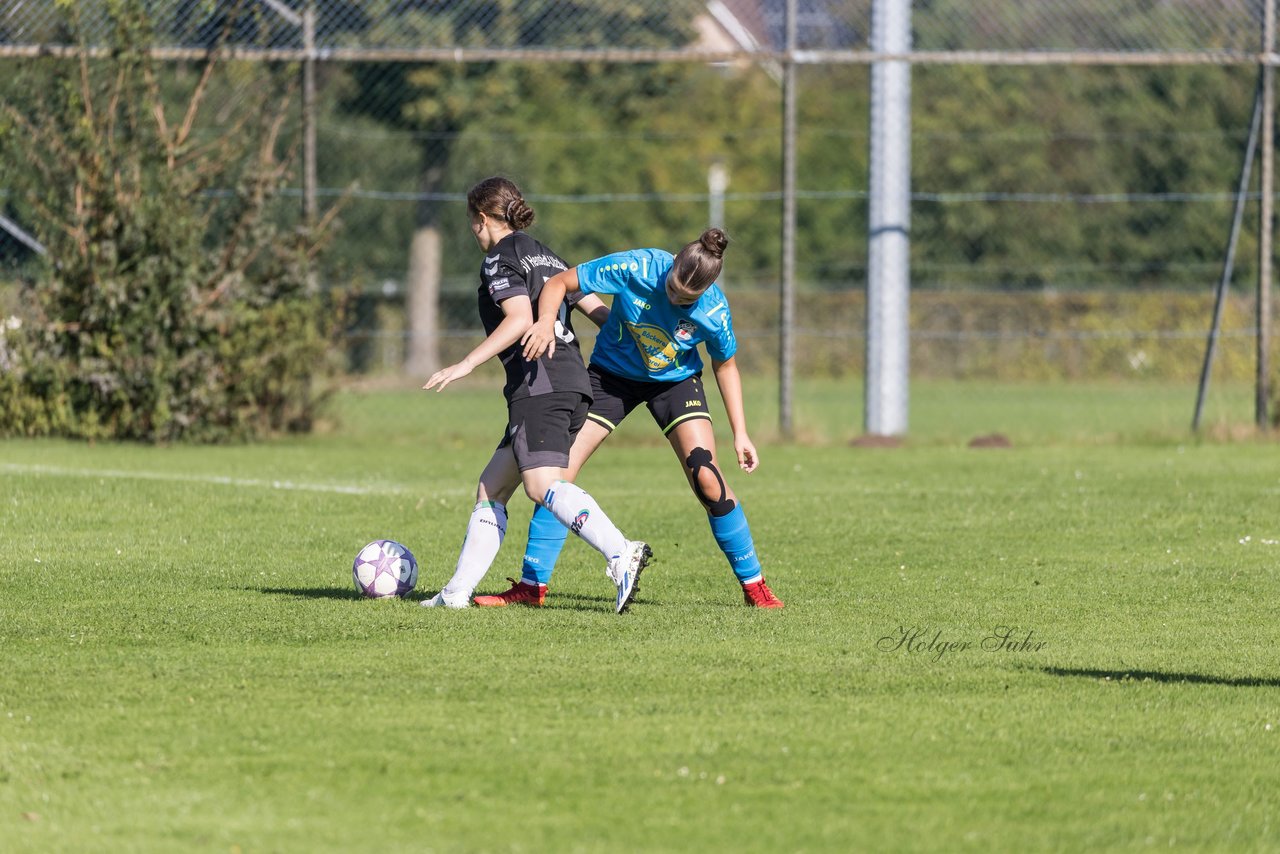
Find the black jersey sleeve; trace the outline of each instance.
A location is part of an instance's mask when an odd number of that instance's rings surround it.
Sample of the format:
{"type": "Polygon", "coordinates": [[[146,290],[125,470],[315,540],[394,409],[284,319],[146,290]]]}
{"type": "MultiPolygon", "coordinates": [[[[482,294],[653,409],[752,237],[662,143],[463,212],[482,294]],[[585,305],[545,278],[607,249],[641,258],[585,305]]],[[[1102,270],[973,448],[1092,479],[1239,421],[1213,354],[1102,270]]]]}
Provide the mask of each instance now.
{"type": "Polygon", "coordinates": [[[500,250],[491,255],[487,255],[484,260],[481,273],[482,282],[494,302],[499,303],[513,296],[531,296],[527,282],[514,254],[500,250]]]}

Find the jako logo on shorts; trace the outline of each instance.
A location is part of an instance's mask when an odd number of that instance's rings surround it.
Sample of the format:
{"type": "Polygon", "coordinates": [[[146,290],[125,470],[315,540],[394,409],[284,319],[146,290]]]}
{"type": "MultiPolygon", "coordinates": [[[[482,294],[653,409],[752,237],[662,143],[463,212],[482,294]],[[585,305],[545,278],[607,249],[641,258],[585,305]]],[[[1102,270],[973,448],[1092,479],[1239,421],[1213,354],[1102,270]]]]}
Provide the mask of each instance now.
{"type": "Polygon", "coordinates": [[[586,523],[589,517],[589,510],[584,509],[579,511],[570,527],[571,532],[579,535],[583,527],[586,523]]]}

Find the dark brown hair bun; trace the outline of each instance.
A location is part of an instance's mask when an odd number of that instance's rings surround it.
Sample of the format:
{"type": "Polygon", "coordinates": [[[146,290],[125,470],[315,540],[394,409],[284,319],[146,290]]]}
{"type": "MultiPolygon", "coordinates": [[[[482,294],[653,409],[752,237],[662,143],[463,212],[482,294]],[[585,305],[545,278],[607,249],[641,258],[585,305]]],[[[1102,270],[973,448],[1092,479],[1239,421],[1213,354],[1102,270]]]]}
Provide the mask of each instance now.
{"type": "Polygon", "coordinates": [[[705,230],[699,238],[699,242],[709,255],[721,260],[728,243],[728,237],[722,229],[713,227],[705,230]]]}
{"type": "Polygon", "coordinates": [[[523,230],[535,221],[535,213],[524,199],[518,186],[508,179],[500,176],[494,176],[479,182],[469,190],[467,198],[469,214],[485,213],[487,216],[506,220],[514,230],[523,230]]]}
{"type": "Polygon", "coordinates": [[[522,230],[533,224],[535,217],[534,212],[521,197],[511,201],[506,205],[505,216],[508,222],[514,229],[522,230]]]}
{"type": "Polygon", "coordinates": [[[672,270],[668,278],[669,288],[679,295],[695,300],[714,282],[721,272],[723,255],[728,243],[727,235],[721,228],[708,228],[700,235],[699,239],[686,244],[673,258],[672,270]]]}

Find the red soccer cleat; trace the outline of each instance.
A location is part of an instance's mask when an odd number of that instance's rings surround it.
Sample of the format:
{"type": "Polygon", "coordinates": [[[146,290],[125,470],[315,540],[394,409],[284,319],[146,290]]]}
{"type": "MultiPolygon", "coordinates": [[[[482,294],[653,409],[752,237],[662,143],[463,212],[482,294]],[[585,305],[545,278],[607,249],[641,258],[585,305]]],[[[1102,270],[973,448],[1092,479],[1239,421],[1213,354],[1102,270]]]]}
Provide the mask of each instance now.
{"type": "MultiPolygon", "coordinates": [[[[758,608],[784,608],[784,603],[773,594],[763,578],[752,583],[743,585],[745,604],[758,608]]],[[[479,605],[479,598],[475,600],[479,605]]]]}
{"type": "Polygon", "coordinates": [[[527,584],[512,578],[507,578],[513,584],[509,590],[497,595],[481,595],[473,597],[473,603],[478,606],[485,607],[499,607],[511,604],[518,604],[539,607],[544,604],[548,588],[545,584],[527,584]]]}

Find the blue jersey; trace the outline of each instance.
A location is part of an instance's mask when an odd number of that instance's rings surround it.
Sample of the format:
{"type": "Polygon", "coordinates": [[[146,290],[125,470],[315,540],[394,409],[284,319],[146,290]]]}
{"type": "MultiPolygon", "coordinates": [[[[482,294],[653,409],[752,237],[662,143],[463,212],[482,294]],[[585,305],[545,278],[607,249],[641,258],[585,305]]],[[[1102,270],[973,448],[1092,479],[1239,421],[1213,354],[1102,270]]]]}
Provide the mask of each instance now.
{"type": "Polygon", "coordinates": [[[701,371],[703,364],[696,347],[704,341],[713,360],[726,361],[737,352],[728,300],[714,282],[692,306],[673,305],[665,292],[666,279],[673,265],[673,254],[659,249],[637,249],[610,255],[576,266],[582,293],[615,294],[609,317],[597,336],[591,363],[613,374],[637,381],[679,382],[701,371]]]}

